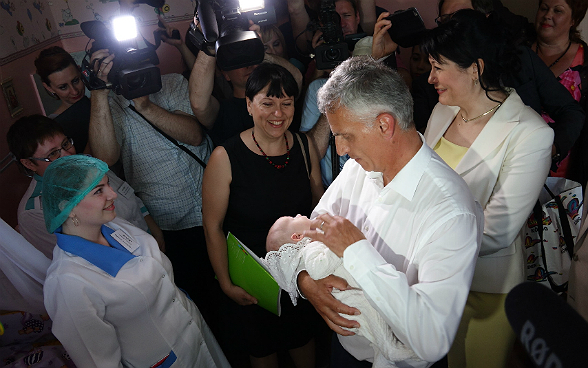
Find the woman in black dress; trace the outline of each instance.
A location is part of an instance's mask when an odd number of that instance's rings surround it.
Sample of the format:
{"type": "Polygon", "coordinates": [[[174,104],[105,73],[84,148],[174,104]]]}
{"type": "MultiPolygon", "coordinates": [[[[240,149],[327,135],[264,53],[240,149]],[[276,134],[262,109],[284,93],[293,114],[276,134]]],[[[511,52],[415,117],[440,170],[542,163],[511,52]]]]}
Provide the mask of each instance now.
{"type": "Polygon", "coordinates": [[[203,222],[210,259],[223,292],[228,296],[222,321],[235,339],[234,343],[248,353],[253,367],[277,367],[277,350],[288,349],[297,367],[314,367],[313,325],[317,316],[312,307],[307,303],[294,307],[286,294],[282,299],[282,316],[278,317],[256,305],[256,299],[230,281],[228,269],[226,234],[230,231],[260,257],[265,255],[265,243],[268,231],[274,222],[281,216],[309,215],[323,193],[318,154],[304,134],[297,135],[288,131],[294,114],[294,100],[298,93],[297,83],[288,71],[279,65],[263,63],[253,71],[247,82],[246,89],[247,108],[254,121],[254,127],[244,131],[213,151],[203,178],[203,222]]]}

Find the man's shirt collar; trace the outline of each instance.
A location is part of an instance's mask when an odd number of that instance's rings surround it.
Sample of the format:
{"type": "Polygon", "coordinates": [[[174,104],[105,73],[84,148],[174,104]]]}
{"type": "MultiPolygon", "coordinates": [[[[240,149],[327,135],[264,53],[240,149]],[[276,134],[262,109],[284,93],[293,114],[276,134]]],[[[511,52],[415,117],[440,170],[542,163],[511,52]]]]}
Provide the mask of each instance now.
{"type": "Polygon", "coordinates": [[[422,135],[421,136],[422,146],[409,162],[401,169],[387,186],[388,190],[393,190],[407,199],[411,202],[421,179],[430,161],[432,155],[432,151],[428,147],[424,141],[422,135]]]}

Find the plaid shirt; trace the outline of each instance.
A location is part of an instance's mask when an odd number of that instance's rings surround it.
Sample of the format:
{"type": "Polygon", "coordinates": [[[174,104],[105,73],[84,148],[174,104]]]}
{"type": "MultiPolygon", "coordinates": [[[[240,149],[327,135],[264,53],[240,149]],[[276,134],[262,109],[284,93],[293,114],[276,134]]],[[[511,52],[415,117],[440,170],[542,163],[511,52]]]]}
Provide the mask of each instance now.
{"type": "MultiPolygon", "coordinates": [[[[121,146],[121,157],[126,178],[148,209],[162,230],[180,230],[202,225],[201,203],[202,205],[201,188],[203,167],[191,157],[173,144],[128,107],[130,102],[118,94],[110,99],[110,104],[117,141],[121,146]]],[[[189,99],[188,82],[180,74],[162,75],[162,91],[149,95],[151,102],[171,112],[178,110],[192,115],[189,99]]],[[[207,136],[199,146],[183,145],[207,163],[212,147],[212,143],[207,136]]]]}

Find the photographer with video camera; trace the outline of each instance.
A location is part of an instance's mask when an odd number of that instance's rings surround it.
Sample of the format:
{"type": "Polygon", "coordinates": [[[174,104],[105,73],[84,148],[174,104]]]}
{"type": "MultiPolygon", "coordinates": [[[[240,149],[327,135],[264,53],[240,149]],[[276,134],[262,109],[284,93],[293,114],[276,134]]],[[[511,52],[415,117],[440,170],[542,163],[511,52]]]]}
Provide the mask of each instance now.
{"type": "Polygon", "coordinates": [[[193,41],[199,48],[190,79],[190,102],[195,116],[206,128],[215,146],[221,145],[227,139],[245,130],[253,127],[253,120],[246,109],[245,86],[248,78],[257,65],[264,61],[280,65],[288,70],[294,77],[300,90],[302,83],[302,75],[299,69],[282,57],[264,52],[264,46],[258,34],[260,27],[251,20],[236,19],[231,21],[235,22],[240,21],[238,25],[228,23],[226,19],[219,24],[214,12],[220,13],[222,10],[207,8],[211,3],[203,0],[197,7],[191,32],[193,41]],[[232,87],[232,99],[219,100],[213,96],[215,68],[218,64],[226,80],[230,82],[232,87]]]}
{"type": "MultiPolygon", "coordinates": [[[[326,83],[328,73],[317,78],[309,84],[305,98],[301,126],[300,130],[307,133],[316,143],[321,158],[321,166],[323,185],[327,188],[341,170],[348,156],[340,156],[336,155],[335,141],[332,135],[326,118],[319,112],[317,104],[317,90],[326,83]]],[[[374,31],[374,36],[365,36],[354,45],[353,55],[370,55],[376,60],[386,58],[382,61],[390,67],[396,69],[409,86],[410,76],[408,70],[396,68],[396,57],[387,57],[396,51],[398,44],[392,40],[390,32],[393,23],[389,20],[391,14],[383,11],[379,16],[374,31]]],[[[337,65],[345,58],[342,50],[346,50],[347,44],[342,42],[343,49],[332,42],[321,46],[321,31],[317,31],[313,44],[317,52],[317,65],[319,69],[324,66],[333,67],[337,65]]],[[[338,0],[334,3],[337,10],[335,15],[332,9],[324,8],[331,12],[331,18],[336,19],[336,14],[341,14],[341,29],[343,34],[352,34],[358,30],[359,20],[359,14],[355,7],[353,0],[338,0]]],[[[413,22],[420,17],[416,11],[416,17],[411,8],[401,13],[412,15],[410,22],[399,21],[398,26],[405,22],[409,27],[404,28],[411,30],[401,34],[395,30],[394,35],[405,45],[418,42],[420,25],[413,22]]],[[[328,6],[328,0],[322,3],[328,6]]],[[[334,30],[329,33],[336,34],[334,30]]],[[[334,27],[323,27],[327,29],[334,27]]]]}
{"type": "Polygon", "coordinates": [[[201,182],[205,164],[211,152],[212,145],[203,128],[192,114],[188,96],[188,81],[179,74],[160,75],[156,55],[152,50],[136,49],[125,47],[124,41],[118,41],[109,36],[112,32],[102,25],[90,24],[90,26],[82,24],[82,30],[94,41],[83,64],[83,74],[88,88],[92,90],[89,138],[96,157],[111,165],[121,158],[127,180],[144,203],[162,230],[166,245],[166,254],[173,264],[176,284],[187,292],[194,301],[213,330],[215,321],[215,290],[214,275],[208,258],[202,225],[201,210],[201,182]],[[145,64],[139,56],[151,53],[155,55],[151,63],[145,64]],[[109,94],[109,89],[117,94],[109,94]]]}
{"type": "MultiPolygon", "coordinates": [[[[305,2],[304,0],[288,0],[288,10],[290,17],[290,21],[281,26],[282,30],[285,25],[291,26],[292,36],[296,46],[296,50],[303,55],[307,55],[313,53],[312,40],[319,22],[319,16],[323,2],[320,0],[313,0],[305,2]]],[[[350,18],[359,20],[358,33],[364,33],[371,36],[377,16],[385,10],[383,8],[376,6],[374,0],[362,0],[353,5],[355,10],[358,10],[355,17],[353,13],[349,13],[344,16],[342,11],[336,10],[343,19],[350,18]]]]}

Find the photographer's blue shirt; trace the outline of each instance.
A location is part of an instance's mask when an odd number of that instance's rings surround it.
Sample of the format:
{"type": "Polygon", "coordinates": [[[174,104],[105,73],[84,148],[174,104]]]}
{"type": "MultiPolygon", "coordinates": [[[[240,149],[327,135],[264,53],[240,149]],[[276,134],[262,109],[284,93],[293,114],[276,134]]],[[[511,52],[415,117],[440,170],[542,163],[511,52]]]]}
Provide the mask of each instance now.
{"type": "MultiPolygon", "coordinates": [[[[321,115],[317,103],[317,90],[326,83],[327,79],[320,78],[310,83],[306,95],[303,108],[303,112],[300,130],[302,132],[306,132],[312,129],[316,124],[321,115]]],[[[329,144],[326,153],[320,162],[323,184],[326,188],[332,183],[333,179],[332,170],[331,147],[329,144]]],[[[345,154],[344,156],[339,156],[339,172],[341,171],[345,163],[349,159],[349,155],[345,154]]]]}

